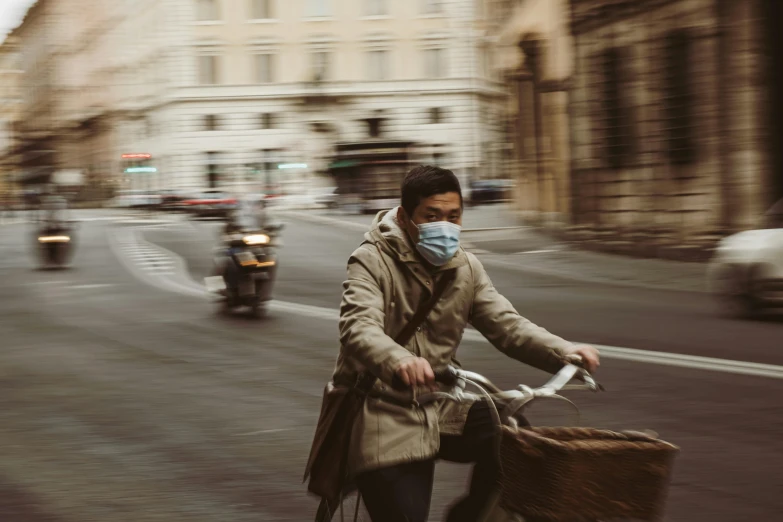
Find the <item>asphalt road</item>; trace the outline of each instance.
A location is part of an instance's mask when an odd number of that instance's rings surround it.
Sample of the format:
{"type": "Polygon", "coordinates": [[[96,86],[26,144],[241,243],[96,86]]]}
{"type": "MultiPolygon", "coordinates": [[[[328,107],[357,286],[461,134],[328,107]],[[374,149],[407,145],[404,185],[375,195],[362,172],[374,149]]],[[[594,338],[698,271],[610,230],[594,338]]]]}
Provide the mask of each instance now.
{"type": "MultiPolygon", "coordinates": [[[[276,295],[280,301],[310,305],[287,313],[277,308],[263,321],[217,315],[213,304],[193,294],[193,287],[209,271],[216,224],[186,221],[150,226],[108,220],[83,222],[72,270],[39,271],[32,256],[28,225],[0,226],[0,521],[298,521],[310,519],[316,503],[306,495],[301,476],[320,403],[320,392],[331,371],[337,349],[335,321],[324,311],[338,307],[346,259],[359,242],[361,233],[290,220],[287,224],[276,295]],[[176,256],[187,261],[184,276],[176,256]]],[[[599,373],[607,394],[571,396],[582,408],[582,424],[618,429],[652,429],[681,448],[669,499],[667,521],[777,520],[782,509],[783,427],[783,380],[625,361],[606,358],[599,373]]],[[[708,295],[605,287],[531,275],[520,268],[488,268],[497,287],[530,319],[569,339],[623,347],[783,365],[783,325],[779,322],[744,322],[717,317],[708,295]]],[[[468,341],[461,348],[461,362],[504,386],[543,383],[545,375],[509,361],[485,343],[468,341]]],[[[464,490],[467,468],[440,464],[431,520],[440,520],[444,506],[464,490]]],[[[530,420],[542,424],[577,422],[573,414],[556,403],[534,406],[530,420]]]]}

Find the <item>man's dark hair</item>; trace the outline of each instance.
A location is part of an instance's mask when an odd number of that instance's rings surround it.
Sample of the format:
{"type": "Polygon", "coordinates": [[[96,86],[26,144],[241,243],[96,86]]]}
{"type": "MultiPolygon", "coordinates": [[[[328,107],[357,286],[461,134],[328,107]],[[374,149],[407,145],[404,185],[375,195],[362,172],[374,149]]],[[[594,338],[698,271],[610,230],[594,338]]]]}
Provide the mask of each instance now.
{"type": "Polygon", "coordinates": [[[420,165],[410,170],[403,181],[401,189],[401,205],[410,218],[422,199],[435,195],[455,192],[459,194],[461,204],[462,200],[461,186],[458,179],[454,173],[450,170],[428,165],[420,165]]]}

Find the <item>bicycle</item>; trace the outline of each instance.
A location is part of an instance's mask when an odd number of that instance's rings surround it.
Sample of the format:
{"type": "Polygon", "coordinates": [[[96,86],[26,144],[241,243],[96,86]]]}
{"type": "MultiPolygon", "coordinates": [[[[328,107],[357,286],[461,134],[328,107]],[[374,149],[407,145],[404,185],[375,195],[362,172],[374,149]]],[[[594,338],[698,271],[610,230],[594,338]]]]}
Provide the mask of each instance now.
{"type": "MultiPolygon", "coordinates": [[[[573,361],[575,364],[567,364],[544,385],[534,389],[521,384],[514,390],[502,390],[482,375],[450,366],[440,371],[435,371],[435,381],[446,388],[419,395],[412,389],[403,390],[400,386],[386,387],[382,390],[374,390],[371,396],[400,405],[421,407],[440,400],[460,401],[485,398],[491,406],[490,410],[495,424],[499,429],[498,447],[503,425],[514,430],[527,423],[522,416],[525,406],[537,398],[556,398],[574,404],[558,393],[564,390],[585,390],[595,392],[602,391],[603,387],[597,383],[589,373],[578,365],[580,361],[573,361]],[[480,393],[466,391],[467,385],[474,386],[480,393]],[[581,380],[581,384],[569,384],[575,377],[581,380]]],[[[368,515],[362,510],[361,495],[351,488],[336,511],[332,514],[331,521],[345,522],[345,512],[352,513],[354,522],[370,520],[368,515]]],[[[498,518],[499,497],[489,509],[489,514],[485,521],[499,522],[503,520],[510,522],[522,520],[521,516],[509,513],[502,515],[507,518],[498,518]]],[[[328,517],[328,508],[323,502],[319,507],[319,514],[328,517]]]]}

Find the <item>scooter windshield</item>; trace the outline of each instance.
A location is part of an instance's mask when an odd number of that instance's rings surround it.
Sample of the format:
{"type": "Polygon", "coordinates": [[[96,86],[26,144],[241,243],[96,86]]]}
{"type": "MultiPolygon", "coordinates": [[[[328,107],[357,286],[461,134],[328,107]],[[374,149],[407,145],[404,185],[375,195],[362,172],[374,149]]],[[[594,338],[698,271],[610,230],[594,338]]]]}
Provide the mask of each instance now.
{"type": "Polygon", "coordinates": [[[253,231],[263,230],[265,226],[265,218],[263,210],[256,205],[253,205],[246,202],[241,202],[238,207],[235,220],[236,225],[242,230],[253,231]]]}

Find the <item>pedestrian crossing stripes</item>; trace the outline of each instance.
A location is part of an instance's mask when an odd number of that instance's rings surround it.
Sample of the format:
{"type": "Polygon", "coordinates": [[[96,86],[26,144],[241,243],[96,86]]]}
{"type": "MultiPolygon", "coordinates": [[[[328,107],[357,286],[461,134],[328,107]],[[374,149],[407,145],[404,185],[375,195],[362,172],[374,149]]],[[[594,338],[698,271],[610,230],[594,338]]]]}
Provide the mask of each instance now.
{"type": "Polygon", "coordinates": [[[150,274],[164,276],[176,274],[176,261],[167,254],[162,252],[152,245],[140,241],[133,231],[122,231],[126,233],[117,234],[116,243],[119,248],[121,254],[125,259],[129,260],[138,268],[150,274]]]}

